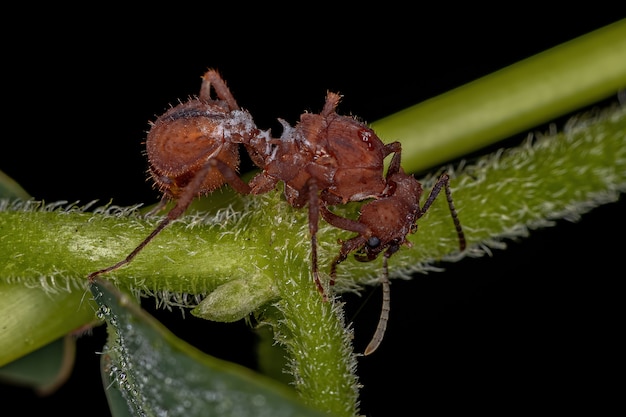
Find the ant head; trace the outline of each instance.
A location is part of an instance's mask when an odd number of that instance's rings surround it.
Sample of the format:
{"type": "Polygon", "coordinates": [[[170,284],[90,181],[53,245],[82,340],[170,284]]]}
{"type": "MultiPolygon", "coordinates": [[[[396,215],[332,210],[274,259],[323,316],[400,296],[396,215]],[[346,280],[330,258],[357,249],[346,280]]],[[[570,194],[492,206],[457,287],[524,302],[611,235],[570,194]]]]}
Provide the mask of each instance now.
{"type": "Polygon", "coordinates": [[[388,242],[384,242],[379,238],[375,236],[371,236],[365,240],[364,245],[359,248],[355,254],[355,259],[361,262],[368,262],[376,259],[381,252],[385,251],[385,256],[388,257],[397,251],[400,247],[402,242],[399,242],[396,238],[388,242]]]}
{"type": "Polygon", "coordinates": [[[357,257],[361,260],[371,260],[376,258],[381,252],[386,251],[390,255],[395,253],[402,244],[410,245],[405,236],[416,231],[416,222],[420,210],[419,205],[419,198],[421,191],[419,184],[412,176],[400,172],[391,176],[391,181],[394,186],[394,192],[388,196],[370,201],[362,206],[358,221],[363,225],[367,233],[362,235],[357,257]]]}

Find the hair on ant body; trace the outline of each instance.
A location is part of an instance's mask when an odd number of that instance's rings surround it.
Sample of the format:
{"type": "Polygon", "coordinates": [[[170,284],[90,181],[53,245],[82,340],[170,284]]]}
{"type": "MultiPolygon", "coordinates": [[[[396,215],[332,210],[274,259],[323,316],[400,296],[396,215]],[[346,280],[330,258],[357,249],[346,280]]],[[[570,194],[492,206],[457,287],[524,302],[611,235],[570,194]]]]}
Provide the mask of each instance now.
{"type": "Polygon", "coordinates": [[[195,197],[205,195],[226,184],[242,194],[259,195],[273,190],[282,181],[287,203],[296,209],[307,207],[311,249],[311,274],[317,289],[326,302],[328,297],[319,277],[317,235],[320,216],[332,226],[358,234],[348,240],[340,241],[341,247],[330,267],[330,286],[334,285],[338,267],[352,252],[358,261],[369,262],[384,254],[381,281],[383,289],[383,306],[375,334],[365,351],[365,355],[373,353],[382,341],[389,317],[390,307],[390,292],[388,260],[402,245],[412,246],[406,237],[417,230],[417,220],[423,216],[443,187],[459,241],[460,251],[466,248],[465,238],[453,203],[447,173],[440,176],[422,207],[418,204],[423,191],[420,183],[412,176],[405,173],[401,166],[401,142],[383,143],[373,130],[355,118],[337,114],[336,109],[342,96],[329,91],[320,114],[303,113],[295,127],[279,118],[284,130],[279,138],[271,138],[270,132],[258,129],[249,113],[240,108],[226,84],[217,71],[209,69],[203,77],[199,96],[171,108],[153,122],[146,138],[146,152],[149,163],[149,174],[164,197],[150,213],[160,210],[172,199],[176,204],[151,233],[124,259],[108,267],[88,274],[89,280],[126,265],[168,225],[184,214],[195,197]],[[240,144],[244,147],[260,172],[246,184],[238,174],[240,144]],[[330,208],[350,202],[363,202],[357,219],[344,218],[334,213],[330,208]],[[393,154],[389,168],[384,175],[384,160],[393,154]],[[217,94],[216,100],[211,96],[212,89],[217,94]]]}
{"type": "Polygon", "coordinates": [[[239,162],[239,144],[250,139],[254,136],[267,134],[258,130],[250,114],[240,108],[226,84],[217,71],[209,70],[202,76],[202,83],[199,96],[171,108],[152,123],[146,139],[146,152],[149,162],[149,173],[155,184],[163,195],[161,201],[149,214],[154,213],[164,208],[169,199],[177,202],[153,231],[124,259],[106,268],[93,272],[87,277],[92,281],[96,276],[113,271],[131,262],[137,254],[169,224],[184,214],[195,197],[208,194],[227,183],[238,192],[245,194],[250,193],[250,188],[238,175],[239,162]],[[216,91],[217,99],[212,98],[211,89],[216,91]]]}
{"type": "MultiPolygon", "coordinates": [[[[335,110],[340,98],[338,94],[329,92],[324,107],[319,114],[304,113],[294,128],[280,118],[283,129],[281,137],[267,141],[262,136],[255,136],[246,145],[252,159],[262,171],[249,182],[252,194],[261,194],[274,189],[279,182],[283,181],[286,200],[293,208],[308,207],[309,227],[311,242],[311,269],[317,289],[326,301],[327,297],[319,276],[317,253],[317,235],[320,213],[325,207],[370,199],[377,199],[394,192],[384,177],[384,159],[391,154],[400,154],[400,143],[396,142],[385,145],[370,128],[354,118],[337,114],[335,110]]],[[[341,222],[330,223],[341,228],[341,222]]]]}

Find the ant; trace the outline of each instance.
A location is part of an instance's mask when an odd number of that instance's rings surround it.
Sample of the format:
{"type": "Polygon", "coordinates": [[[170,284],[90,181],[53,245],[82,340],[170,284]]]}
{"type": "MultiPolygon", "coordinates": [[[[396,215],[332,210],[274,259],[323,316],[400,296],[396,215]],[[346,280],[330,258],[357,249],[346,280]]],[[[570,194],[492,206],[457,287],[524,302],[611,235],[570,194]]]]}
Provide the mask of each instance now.
{"type": "Polygon", "coordinates": [[[460,252],[466,249],[466,240],[453,202],[449,184],[449,176],[445,173],[439,176],[423,206],[420,209],[419,201],[423,191],[421,184],[412,176],[405,173],[400,165],[400,156],[398,152],[392,159],[386,178],[388,183],[394,184],[394,194],[365,203],[361,209],[358,220],[347,219],[336,215],[324,207],[321,212],[324,219],[338,228],[359,233],[347,241],[341,241],[341,250],[332,262],[330,274],[332,286],[336,278],[336,268],[351,252],[355,252],[355,260],[363,262],[373,261],[383,250],[383,271],[381,277],[383,296],[383,303],[379,320],[375,333],[363,354],[368,356],[377,349],[382,341],[387,325],[390,309],[390,285],[388,273],[388,259],[404,245],[411,247],[411,242],[405,239],[409,234],[417,231],[417,220],[425,214],[444,187],[448,205],[458,237],[460,252]]]}
{"type": "Polygon", "coordinates": [[[465,247],[465,239],[452,201],[447,173],[440,177],[422,208],[418,205],[422,192],[420,183],[401,169],[401,146],[399,142],[383,143],[373,130],[355,118],[336,114],[336,108],[341,98],[339,94],[329,92],[320,114],[304,113],[294,128],[279,118],[284,130],[278,139],[270,137],[269,131],[259,131],[248,112],[240,108],[218,71],[208,70],[203,77],[199,96],[173,107],[152,123],[146,141],[146,152],[149,162],[149,174],[163,195],[161,201],[149,214],[159,211],[172,199],[176,204],[154,230],[124,259],[108,267],[88,274],[90,282],[98,275],[113,271],[127,264],[169,224],[183,215],[195,197],[208,194],[227,183],[239,193],[256,195],[271,191],[282,181],[287,202],[294,208],[308,207],[309,228],[311,243],[311,267],[316,287],[326,302],[328,298],[319,278],[317,250],[317,232],[320,217],[337,228],[358,233],[357,237],[341,242],[340,252],[331,265],[330,286],[334,285],[337,266],[353,251],[358,261],[373,261],[383,250],[383,306],[377,330],[365,354],[371,354],[382,341],[389,315],[390,297],[387,260],[403,245],[411,246],[405,237],[417,230],[416,221],[424,215],[444,186],[462,251],[465,247]],[[245,147],[252,161],[261,171],[247,184],[238,175],[240,143],[245,147]],[[343,204],[366,201],[357,220],[341,217],[333,213],[328,207],[343,204]],[[393,153],[392,162],[384,176],[384,160],[393,153]],[[213,99],[211,89],[215,90],[218,99],[213,99]]]}
{"type": "Polygon", "coordinates": [[[195,197],[208,194],[227,183],[234,189],[243,194],[249,194],[250,188],[238,175],[237,171],[240,163],[239,144],[258,135],[265,135],[256,126],[248,112],[240,108],[226,84],[217,71],[209,69],[203,76],[199,96],[171,108],[152,123],[146,139],[146,152],[149,162],[149,173],[157,187],[163,195],[161,201],[147,215],[153,214],[164,208],[169,200],[175,200],[176,204],[152,232],[123,260],[106,268],[90,273],[88,277],[91,282],[97,276],[117,269],[131,262],[139,252],[169,224],[184,214],[195,197]],[[211,89],[215,90],[218,99],[213,99],[211,89]]]}

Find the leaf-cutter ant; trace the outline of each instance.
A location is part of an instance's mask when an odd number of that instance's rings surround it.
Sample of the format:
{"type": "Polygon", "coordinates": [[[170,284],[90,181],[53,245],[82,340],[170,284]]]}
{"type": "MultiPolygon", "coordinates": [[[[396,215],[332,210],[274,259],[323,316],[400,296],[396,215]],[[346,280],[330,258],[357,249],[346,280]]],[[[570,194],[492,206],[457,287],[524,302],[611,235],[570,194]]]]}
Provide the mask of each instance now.
{"type": "Polygon", "coordinates": [[[111,266],[91,273],[88,277],[91,281],[98,275],[115,270],[131,262],[136,255],[168,225],[184,213],[195,197],[208,194],[226,183],[239,192],[245,194],[249,193],[250,188],[238,175],[237,171],[240,163],[239,150],[239,143],[249,141],[252,136],[265,134],[256,127],[250,114],[240,108],[226,84],[217,71],[209,70],[203,76],[199,96],[171,108],[152,123],[146,139],[146,151],[149,162],[149,172],[155,184],[163,194],[161,201],[150,213],[158,211],[164,207],[169,200],[175,200],[176,204],[157,227],[126,258],[111,266]],[[211,89],[215,90],[218,99],[213,99],[211,89]]]}
{"type": "Polygon", "coordinates": [[[444,173],[437,180],[423,206],[420,208],[419,201],[423,191],[420,183],[412,176],[405,173],[400,165],[400,153],[396,153],[392,160],[386,177],[389,184],[393,184],[394,194],[367,202],[361,208],[359,218],[355,220],[337,216],[324,207],[321,212],[324,219],[336,227],[358,233],[358,235],[342,242],[340,251],[331,264],[331,284],[336,280],[336,267],[346,259],[350,253],[355,252],[355,259],[362,262],[372,261],[383,251],[383,271],[381,277],[383,296],[383,303],[379,320],[374,336],[364,351],[365,356],[373,353],[379,346],[386,330],[390,309],[390,286],[388,274],[388,259],[404,245],[411,247],[411,242],[405,239],[409,234],[417,231],[417,220],[425,214],[444,187],[448,205],[458,237],[460,252],[466,248],[466,241],[451,195],[448,174],[444,173]]]}
{"type": "Polygon", "coordinates": [[[168,225],[183,214],[195,197],[210,193],[226,183],[242,194],[260,194],[273,190],[279,182],[283,182],[286,200],[294,208],[308,207],[309,227],[311,243],[311,269],[318,292],[327,300],[319,275],[317,251],[317,233],[320,214],[330,225],[359,235],[341,243],[340,252],[331,265],[331,286],[335,282],[337,265],[353,252],[358,261],[372,261],[383,251],[383,306],[377,330],[365,354],[371,354],[380,344],[387,324],[390,306],[390,293],[387,260],[403,245],[411,246],[405,237],[417,229],[416,221],[426,212],[444,186],[462,251],[465,247],[465,239],[452,202],[448,177],[445,173],[438,180],[423,207],[418,206],[422,191],[420,183],[413,177],[404,173],[400,165],[402,145],[398,142],[384,144],[370,128],[355,118],[337,114],[336,109],[341,97],[330,91],[320,114],[304,113],[294,128],[280,118],[283,129],[280,139],[271,138],[269,132],[258,129],[247,111],[240,109],[232,94],[217,71],[209,70],[204,75],[199,96],[171,108],[153,123],[147,137],[146,144],[150,175],[164,196],[152,213],[162,209],[170,199],[177,203],[151,233],[126,258],[115,264],[88,275],[90,280],[101,274],[113,271],[127,264],[168,225]],[[240,143],[244,145],[251,159],[262,170],[247,185],[238,175],[240,143]],[[357,220],[341,217],[333,213],[328,207],[345,204],[349,202],[364,202],[357,220]],[[393,153],[392,162],[384,176],[384,159],[393,153]],[[211,89],[215,90],[218,99],[212,99],[211,89]]]}

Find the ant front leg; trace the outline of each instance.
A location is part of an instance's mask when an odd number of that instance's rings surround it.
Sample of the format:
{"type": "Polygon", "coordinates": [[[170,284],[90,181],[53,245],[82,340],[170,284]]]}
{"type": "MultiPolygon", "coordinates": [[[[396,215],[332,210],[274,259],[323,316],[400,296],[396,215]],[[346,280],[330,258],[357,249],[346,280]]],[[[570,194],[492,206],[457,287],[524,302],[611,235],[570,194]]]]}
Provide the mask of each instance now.
{"type": "Polygon", "coordinates": [[[419,211],[417,218],[418,219],[422,217],[430,207],[440,192],[442,187],[444,187],[448,206],[452,217],[459,242],[460,252],[466,249],[466,239],[455,208],[452,197],[449,183],[450,179],[448,173],[443,173],[438,179],[431,191],[426,201],[423,206],[419,211]]]}
{"type": "Polygon", "coordinates": [[[401,152],[402,150],[400,142],[396,142],[398,141],[384,145],[384,158],[393,153],[393,156],[386,173],[385,178],[386,185],[385,188],[379,197],[388,197],[394,194],[396,189],[397,185],[395,181],[390,178],[402,171],[401,164],[401,152]]]}
{"type": "Polygon", "coordinates": [[[368,227],[364,224],[354,220],[339,216],[330,211],[325,205],[321,205],[320,211],[324,220],[335,227],[340,229],[357,233],[357,236],[346,241],[343,240],[339,255],[337,255],[331,264],[330,275],[330,285],[333,286],[336,280],[336,269],[339,264],[345,260],[350,253],[366,245],[368,239],[364,237],[371,234],[368,227]]]}
{"type": "Polygon", "coordinates": [[[402,149],[401,143],[397,141],[395,141],[384,145],[384,157],[386,157],[392,153],[394,153],[394,156],[398,154],[398,168],[400,165],[400,156],[402,149]]]}
{"type": "MultiPolygon", "coordinates": [[[[325,220],[337,227],[359,233],[357,236],[343,242],[340,252],[332,262],[330,274],[331,278],[331,286],[336,278],[336,267],[347,258],[348,254],[361,248],[367,245],[376,246],[376,242],[377,238],[366,238],[365,236],[370,234],[367,227],[362,223],[335,215],[324,207],[321,207],[321,211],[325,220]]],[[[364,351],[364,355],[370,355],[379,347],[384,337],[386,330],[390,312],[390,283],[388,269],[388,260],[393,254],[399,250],[400,246],[395,244],[389,246],[383,255],[383,271],[380,280],[382,287],[382,304],[380,317],[374,334],[370,342],[364,351]]],[[[364,262],[370,259],[363,258],[364,262]]]]}

